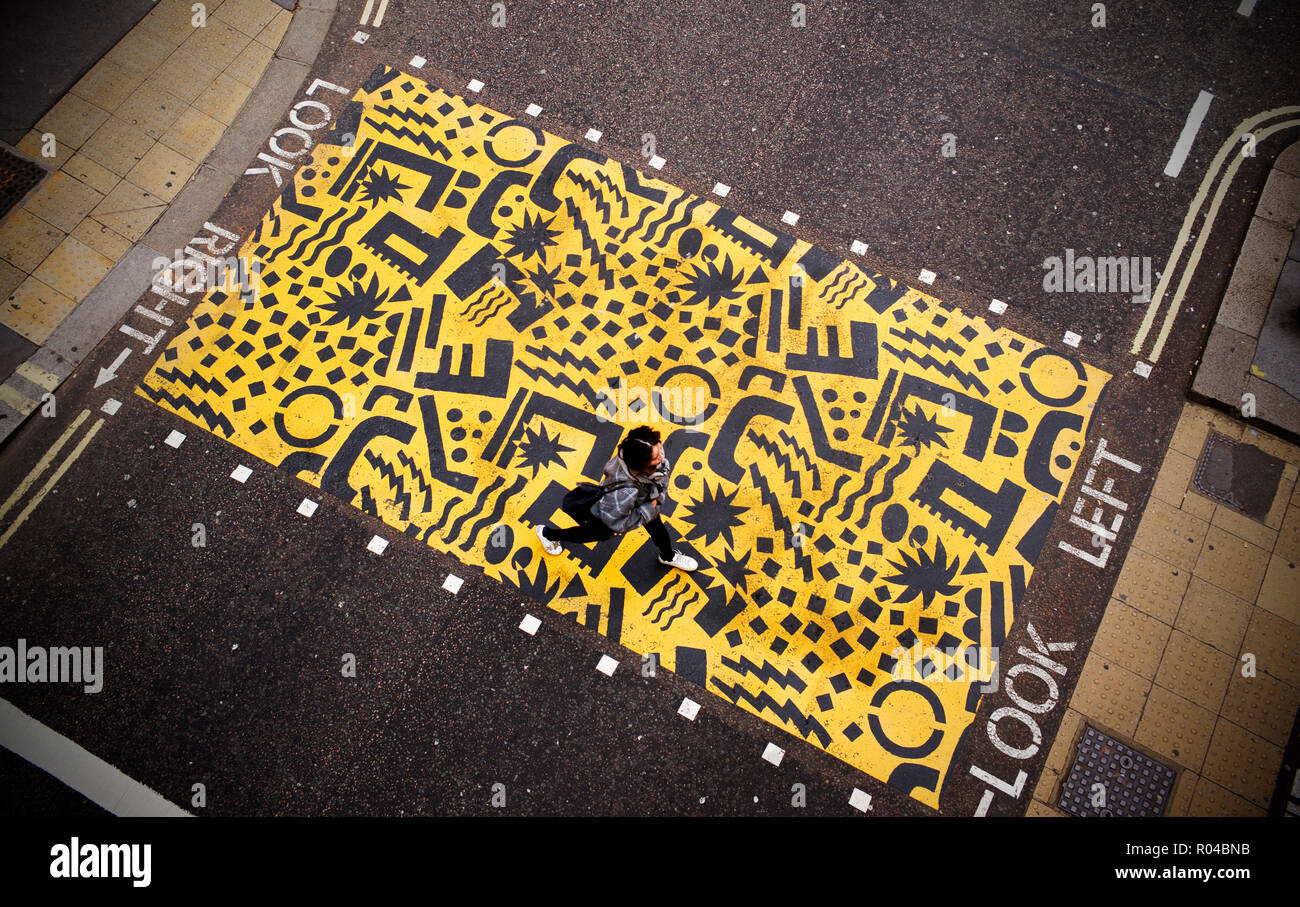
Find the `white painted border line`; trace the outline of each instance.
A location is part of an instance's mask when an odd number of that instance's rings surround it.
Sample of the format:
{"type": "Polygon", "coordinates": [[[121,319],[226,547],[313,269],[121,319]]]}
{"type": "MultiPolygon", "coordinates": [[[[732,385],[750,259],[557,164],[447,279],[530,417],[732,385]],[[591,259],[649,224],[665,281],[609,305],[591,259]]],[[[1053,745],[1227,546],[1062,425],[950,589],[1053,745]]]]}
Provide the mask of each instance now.
{"type": "Polygon", "coordinates": [[[0,699],[0,744],[115,815],[125,817],[193,817],[189,813],[167,800],[150,788],[134,780],[74,742],[21,711],[6,700],[0,699]]]}
{"type": "Polygon", "coordinates": [[[1177,177],[1180,173],[1213,99],[1212,93],[1202,90],[1190,111],[1179,139],[1163,172],[1167,177],[1177,177]]]}
{"type": "Polygon", "coordinates": [[[372,24],[374,28],[379,28],[382,24],[388,5],[389,0],[380,0],[379,6],[374,20],[372,24]]]}
{"type": "Polygon", "coordinates": [[[374,4],[374,0],[367,0],[359,22],[360,25],[367,25],[374,4]]]}
{"type": "Polygon", "coordinates": [[[1249,17],[1252,13],[1256,3],[1256,0],[1241,0],[1236,12],[1243,16],[1249,17]]]}

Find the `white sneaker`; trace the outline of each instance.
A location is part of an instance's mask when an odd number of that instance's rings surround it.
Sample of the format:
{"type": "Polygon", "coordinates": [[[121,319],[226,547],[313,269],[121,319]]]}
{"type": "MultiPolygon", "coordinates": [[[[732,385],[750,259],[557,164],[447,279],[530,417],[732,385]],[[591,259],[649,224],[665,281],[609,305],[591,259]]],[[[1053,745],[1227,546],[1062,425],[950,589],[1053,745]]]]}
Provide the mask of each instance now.
{"type": "Polygon", "coordinates": [[[546,538],[544,534],[544,527],[538,524],[535,528],[535,532],[540,540],[544,551],[549,555],[557,555],[562,553],[562,547],[560,543],[546,538]]]}
{"type": "Polygon", "coordinates": [[[666,560],[661,556],[658,557],[660,563],[666,565],[678,568],[688,572],[696,570],[699,565],[695,559],[678,552],[674,550],[672,560],[666,560]]]}

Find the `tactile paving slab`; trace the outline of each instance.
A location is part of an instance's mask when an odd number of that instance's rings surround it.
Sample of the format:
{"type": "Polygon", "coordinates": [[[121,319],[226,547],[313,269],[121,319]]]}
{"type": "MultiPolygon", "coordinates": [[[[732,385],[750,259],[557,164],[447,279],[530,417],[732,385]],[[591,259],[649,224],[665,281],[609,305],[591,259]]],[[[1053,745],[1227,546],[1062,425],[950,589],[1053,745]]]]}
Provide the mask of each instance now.
{"type": "Polygon", "coordinates": [[[1162,815],[1170,797],[1176,774],[1174,769],[1086,724],[1085,731],[1079,743],[1075,759],[1061,790],[1058,807],[1069,814],[1081,817],[1153,817],[1162,815]]]}
{"type": "Polygon", "coordinates": [[[40,183],[47,171],[38,165],[0,148],[0,219],[5,216],[20,203],[25,196],[40,183]]]}

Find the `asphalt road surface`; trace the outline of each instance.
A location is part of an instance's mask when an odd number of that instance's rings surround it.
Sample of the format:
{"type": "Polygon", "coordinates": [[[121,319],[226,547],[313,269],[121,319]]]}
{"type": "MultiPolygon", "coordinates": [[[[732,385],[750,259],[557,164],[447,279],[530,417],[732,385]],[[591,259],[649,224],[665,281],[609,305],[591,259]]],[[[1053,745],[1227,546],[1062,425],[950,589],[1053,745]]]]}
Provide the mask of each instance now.
{"type": "MultiPolygon", "coordinates": [[[[1157,280],[1213,156],[1243,120],[1295,100],[1297,25],[1283,4],[1262,2],[1248,18],[1232,2],[1109,4],[1104,28],[1085,4],[994,2],[806,4],[806,23],[794,26],[789,3],[510,2],[498,28],[490,4],[393,3],[381,27],[363,26],[360,1],[343,3],[298,99],[317,78],[346,91],[316,91],[335,118],[363,88],[389,67],[511,118],[538,104],[537,129],[715,204],[714,183],[731,186],[724,205],[745,219],[909,285],[1089,369],[1084,383],[1099,394],[1046,534],[1001,646],[1004,669],[1036,650],[1060,666],[1032,728],[1001,720],[1001,747],[984,731],[992,714],[1010,704],[1005,687],[979,698],[974,715],[933,717],[947,752],[929,794],[915,773],[890,776],[883,761],[839,755],[769,709],[743,709],[677,671],[644,670],[640,649],[613,640],[606,610],[592,627],[498,579],[500,570],[399,532],[384,505],[344,501],[266,453],[134,393],[171,343],[200,335],[182,310],[150,355],[136,349],[107,384],[94,384],[124,346],[114,331],[60,391],[56,418],[32,418],[0,451],[0,496],[9,497],[60,438],[67,439],[26,491],[34,496],[68,463],[28,516],[25,497],[0,517],[0,571],[6,586],[0,642],[104,646],[105,681],[101,693],[53,683],[5,686],[11,703],[177,805],[202,815],[529,814],[859,815],[854,790],[870,795],[870,815],[1023,813],[1138,520],[1125,518],[1103,567],[1060,548],[1062,540],[1097,557],[1088,535],[1066,519],[1103,438],[1111,458],[1096,461],[1132,513],[1143,507],[1214,309],[1282,133],[1243,161],[1149,378],[1135,373],[1165,319],[1161,308],[1139,356],[1132,351],[1148,307],[1131,292],[1044,292],[1044,262],[1054,256],[1148,256],[1157,280]],[[1200,93],[1214,96],[1176,177],[1164,173],[1200,93]],[[677,714],[684,698],[701,704],[694,721],[677,714]],[[611,677],[596,670],[602,654],[619,661],[611,677]],[[667,164],[648,170],[647,139],[667,164]],[[535,635],[519,629],[526,613],[541,618],[535,635]],[[778,765],[762,758],[769,743],[785,751],[778,765]],[[310,518],[296,512],[304,497],[320,503],[310,518]],[[381,556],[366,549],[373,535],[389,540],[381,556]]],[[[246,174],[210,219],[223,230],[272,246],[268,212],[283,192],[272,172],[246,174]]],[[[6,810],[63,815],[93,814],[98,808],[31,772],[0,788],[6,810]]],[[[894,747],[922,762],[926,729],[894,747]]],[[[767,363],[796,385],[799,371],[775,356],[767,363]]],[[[783,470],[769,457],[759,466],[776,487],[783,470]]],[[[697,517],[706,484],[683,495],[697,517]]],[[[676,534],[700,528],[679,511],[676,534]]],[[[797,594],[836,588],[820,578],[797,594]]],[[[1036,513],[1015,517],[1022,536],[1036,513]]]]}

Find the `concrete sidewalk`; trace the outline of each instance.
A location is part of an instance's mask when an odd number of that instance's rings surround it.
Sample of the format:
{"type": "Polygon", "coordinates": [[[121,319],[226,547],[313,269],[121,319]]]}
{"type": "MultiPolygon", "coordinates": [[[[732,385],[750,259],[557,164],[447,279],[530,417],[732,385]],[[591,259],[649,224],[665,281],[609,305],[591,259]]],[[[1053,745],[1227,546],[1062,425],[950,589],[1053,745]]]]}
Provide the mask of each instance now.
{"type": "Polygon", "coordinates": [[[185,0],[162,0],[39,121],[17,146],[17,152],[53,171],[0,224],[0,412],[0,442],[9,436],[75,368],[148,285],[155,257],[172,257],[223,198],[265,137],[264,122],[268,107],[283,102],[274,115],[278,117],[318,51],[334,4],[314,2],[306,13],[292,14],[272,0],[210,0],[202,16],[185,0]]]}

